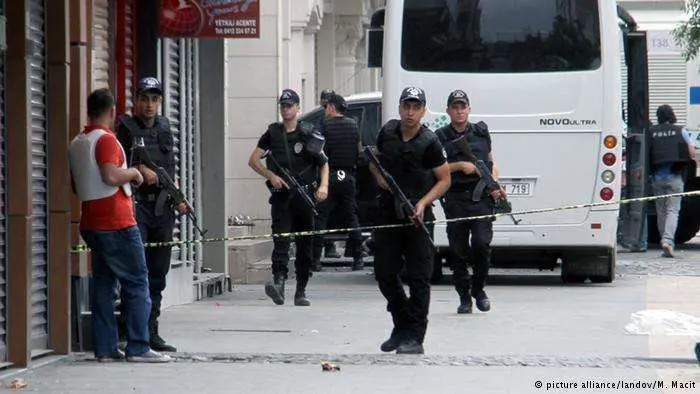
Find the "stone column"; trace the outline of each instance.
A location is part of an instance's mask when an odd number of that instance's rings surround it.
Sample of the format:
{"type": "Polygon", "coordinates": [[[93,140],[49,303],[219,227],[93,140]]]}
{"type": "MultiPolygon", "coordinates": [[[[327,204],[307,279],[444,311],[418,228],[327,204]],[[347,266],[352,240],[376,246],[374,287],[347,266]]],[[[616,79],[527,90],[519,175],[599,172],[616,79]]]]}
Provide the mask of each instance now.
{"type": "Polygon", "coordinates": [[[301,76],[302,82],[302,88],[304,96],[302,98],[302,111],[308,112],[315,108],[318,99],[317,78],[318,71],[317,68],[317,35],[321,28],[321,16],[317,11],[316,7],[311,13],[309,21],[304,31],[304,61],[303,72],[301,76]]]}
{"type": "Polygon", "coordinates": [[[363,35],[362,22],[361,16],[357,15],[338,15],[336,18],[336,44],[335,81],[334,86],[336,91],[343,95],[349,95],[355,93],[355,80],[357,72],[356,67],[357,62],[356,53],[356,49],[363,35]]]}
{"type": "Polygon", "coordinates": [[[326,13],[323,18],[323,22],[318,33],[318,51],[319,55],[317,61],[318,75],[317,88],[314,102],[317,103],[321,92],[325,89],[336,88],[335,84],[336,40],[335,24],[336,18],[335,14],[330,13],[326,13]]]}

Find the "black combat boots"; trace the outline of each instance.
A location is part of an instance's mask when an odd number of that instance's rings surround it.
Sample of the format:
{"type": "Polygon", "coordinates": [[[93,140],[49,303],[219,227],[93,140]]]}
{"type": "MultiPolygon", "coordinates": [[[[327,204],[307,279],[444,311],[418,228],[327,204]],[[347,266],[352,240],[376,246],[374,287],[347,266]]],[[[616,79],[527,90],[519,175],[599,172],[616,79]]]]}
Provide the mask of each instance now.
{"type": "Polygon", "coordinates": [[[284,304],[285,298],[285,279],[282,275],[278,274],[274,274],[274,280],[266,283],[265,287],[265,291],[266,295],[272,299],[275,304],[280,305],[284,304]]]}
{"type": "Polygon", "coordinates": [[[458,315],[459,314],[471,314],[472,312],[472,298],[469,293],[468,291],[464,292],[461,292],[459,295],[460,300],[460,304],[457,310],[458,315]]]}
{"type": "Polygon", "coordinates": [[[166,343],[164,339],[160,337],[159,333],[158,322],[157,317],[153,315],[149,319],[149,332],[150,342],[149,344],[152,350],[158,351],[169,352],[175,352],[178,350],[176,348],[166,343]]]}
{"type": "Polygon", "coordinates": [[[485,292],[485,291],[482,290],[479,292],[471,295],[475,298],[477,308],[481,311],[485,312],[490,310],[491,308],[490,301],[488,297],[485,292]]]}
{"type": "Polygon", "coordinates": [[[363,270],[364,266],[364,263],[363,258],[360,254],[360,256],[355,256],[353,259],[352,270],[354,271],[358,271],[363,270]]]}
{"type": "Polygon", "coordinates": [[[296,306],[309,306],[311,305],[310,301],[306,298],[305,290],[308,280],[303,280],[297,279],[296,292],[295,291],[294,304],[296,306]]]}

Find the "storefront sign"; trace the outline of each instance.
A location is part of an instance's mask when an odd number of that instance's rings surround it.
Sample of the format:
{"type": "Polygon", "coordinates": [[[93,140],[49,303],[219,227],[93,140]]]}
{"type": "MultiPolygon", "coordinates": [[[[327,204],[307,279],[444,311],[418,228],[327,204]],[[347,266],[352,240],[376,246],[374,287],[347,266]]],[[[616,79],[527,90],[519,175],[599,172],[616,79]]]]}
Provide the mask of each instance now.
{"type": "Polygon", "coordinates": [[[160,37],[181,38],[260,38],[260,0],[161,0],[161,7],[159,15],[159,33],[160,37]]]}

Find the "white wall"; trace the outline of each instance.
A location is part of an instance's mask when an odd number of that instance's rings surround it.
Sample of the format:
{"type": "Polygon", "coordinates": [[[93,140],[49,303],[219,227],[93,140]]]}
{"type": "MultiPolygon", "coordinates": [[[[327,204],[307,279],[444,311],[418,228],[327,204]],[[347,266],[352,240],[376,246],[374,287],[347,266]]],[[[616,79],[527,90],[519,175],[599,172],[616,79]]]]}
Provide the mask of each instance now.
{"type": "Polygon", "coordinates": [[[261,39],[226,41],[226,137],[227,154],[225,191],[227,202],[227,217],[241,215],[269,219],[269,194],[262,179],[247,165],[248,157],[268,124],[278,120],[277,98],[283,88],[292,88],[301,96],[301,110],[303,114],[315,108],[321,91],[330,87],[347,96],[362,90],[375,90],[378,85],[377,71],[365,69],[364,45],[360,49],[373,2],[365,0],[261,0],[261,39]]]}

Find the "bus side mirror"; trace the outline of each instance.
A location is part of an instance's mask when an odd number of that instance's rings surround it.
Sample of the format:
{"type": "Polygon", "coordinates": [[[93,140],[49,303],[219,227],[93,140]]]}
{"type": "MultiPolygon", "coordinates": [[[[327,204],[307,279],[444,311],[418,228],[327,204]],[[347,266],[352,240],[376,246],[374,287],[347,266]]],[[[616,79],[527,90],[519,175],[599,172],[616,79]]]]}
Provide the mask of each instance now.
{"type": "Polygon", "coordinates": [[[375,68],[382,67],[383,55],[383,32],[385,9],[381,8],[374,12],[371,18],[370,27],[368,31],[367,42],[368,44],[367,53],[368,68],[375,68]]]}

